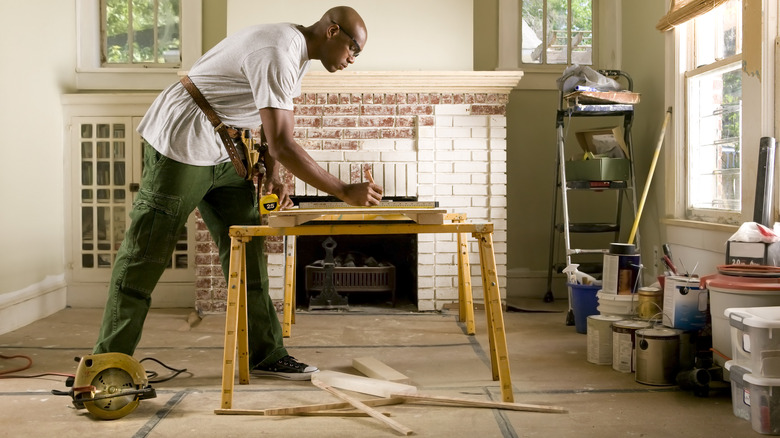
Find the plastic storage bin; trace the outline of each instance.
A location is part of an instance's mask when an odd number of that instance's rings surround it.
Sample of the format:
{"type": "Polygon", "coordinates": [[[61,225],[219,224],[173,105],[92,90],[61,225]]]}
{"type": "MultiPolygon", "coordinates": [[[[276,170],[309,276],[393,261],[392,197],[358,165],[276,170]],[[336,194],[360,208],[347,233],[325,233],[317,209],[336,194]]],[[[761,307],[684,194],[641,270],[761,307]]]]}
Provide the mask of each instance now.
{"type": "Polygon", "coordinates": [[[780,379],[763,377],[752,374],[744,374],[744,380],[749,392],[750,414],[751,422],[753,430],[759,433],[774,435],[780,435],[780,379]]]}
{"type": "Polygon", "coordinates": [[[731,356],[733,361],[740,366],[751,369],[753,374],[764,377],[780,378],[780,307],[775,306],[771,307],[731,308],[725,310],[724,314],[729,320],[731,332],[731,356]]]}
{"type": "MultiPolygon", "coordinates": [[[[734,275],[740,272],[733,268],[731,275],[719,274],[710,275],[702,278],[702,284],[706,284],[710,294],[710,309],[712,320],[712,338],[713,348],[727,356],[732,349],[731,342],[730,323],[724,312],[729,308],[743,308],[773,306],[780,306],[780,278],[768,277],[761,275],[762,271],[752,272],[746,272],[744,276],[734,275]]],[[[714,359],[717,365],[723,366],[726,360],[715,354],[714,359]]],[[[719,267],[719,271],[724,268],[723,272],[727,272],[726,267],[719,267]]],[[[769,275],[771,271],[764,274],[769,275]]]]}
{"type": "Polygon", "coordinates": [[[744,378],[745,374],[750,374],[751,370],[738,365],[732,360],[725,362],[725,369],[729,372],[731,384],[732,406],[734,415],[739,418],[749,421],[751,420],[750,403],[750,392],[746,390],[744,378]]]}

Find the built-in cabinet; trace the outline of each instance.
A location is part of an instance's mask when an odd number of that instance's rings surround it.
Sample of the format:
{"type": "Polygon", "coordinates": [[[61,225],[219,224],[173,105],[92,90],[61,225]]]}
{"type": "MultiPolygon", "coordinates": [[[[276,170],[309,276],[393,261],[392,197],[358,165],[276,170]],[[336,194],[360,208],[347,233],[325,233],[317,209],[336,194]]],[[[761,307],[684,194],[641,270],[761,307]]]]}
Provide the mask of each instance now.
{"type": "MultiPolygon", "coordinates": [[[[135,102],[139,97],[131,98],[122,116],[121,96],[101,105],[101,97],[72,95],[67,97],[66,112],[66,154],[69,162],[67,176],[69,189],[66,204],[68,222],[66,230],[70,237],[67,249],[68,281],[68,304],[86,306],[104,306],[107,287],[118,250],[130,223],[129,213],[141,180],[143,157],[143,140],[135,130],[151,99],[145,105],[135,102]]],[[[175,250],[152,298],[154,306],[190,306],[194,303],[195,253],[195,222],[193,214],[177,239],[175,250]]]]}

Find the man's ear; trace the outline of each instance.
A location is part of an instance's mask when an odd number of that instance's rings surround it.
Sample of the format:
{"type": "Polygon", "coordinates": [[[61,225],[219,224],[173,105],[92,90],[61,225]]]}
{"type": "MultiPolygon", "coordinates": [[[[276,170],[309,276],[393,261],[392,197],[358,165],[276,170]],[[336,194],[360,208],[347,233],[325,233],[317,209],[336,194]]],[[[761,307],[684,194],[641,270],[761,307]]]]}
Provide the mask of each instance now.
{"type": "Polygon", "coordinates": [[[335,24],[330,24],[332,25],[329,25],[326,31],[326,38],[329,39],[334,37],[340,30],[339,26],[335,24]]]}

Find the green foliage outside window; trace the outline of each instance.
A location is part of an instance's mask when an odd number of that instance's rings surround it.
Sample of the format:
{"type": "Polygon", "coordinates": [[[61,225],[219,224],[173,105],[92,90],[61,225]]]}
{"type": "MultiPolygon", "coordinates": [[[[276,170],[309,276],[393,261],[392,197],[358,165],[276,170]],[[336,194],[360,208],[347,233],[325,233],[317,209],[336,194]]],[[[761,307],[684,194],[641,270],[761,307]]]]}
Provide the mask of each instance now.
{"type": "Polygon", "coordinates": [[[105,0],[103,9],[105,30],[105,62],[111,64],[162,63],[176,63],[180,48],[180,0],[105,0]]]}

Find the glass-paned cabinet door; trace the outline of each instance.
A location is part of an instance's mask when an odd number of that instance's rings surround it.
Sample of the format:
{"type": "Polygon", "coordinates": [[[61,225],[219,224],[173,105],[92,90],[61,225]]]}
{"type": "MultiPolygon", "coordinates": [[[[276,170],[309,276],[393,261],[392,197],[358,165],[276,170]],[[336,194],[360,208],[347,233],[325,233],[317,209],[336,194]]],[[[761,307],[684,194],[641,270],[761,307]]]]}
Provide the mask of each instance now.
{"type": "MultiPolygon", "coordinates": [[[[74,202],[74,226],[73,265],[75,278],[80,281],[108,281],[118,251],[130,222],[129,213],[141,179],[142,141],[135,129],[139,118],[125,117],[76,117],[72,123],[73,168],[74,202]]],[[[190,224],[179,234],[175,252],[161,281],[194,281],[194,255],[191,250],[195,246],[187,230],[194,230],[194,225],[190,224]]]]}

